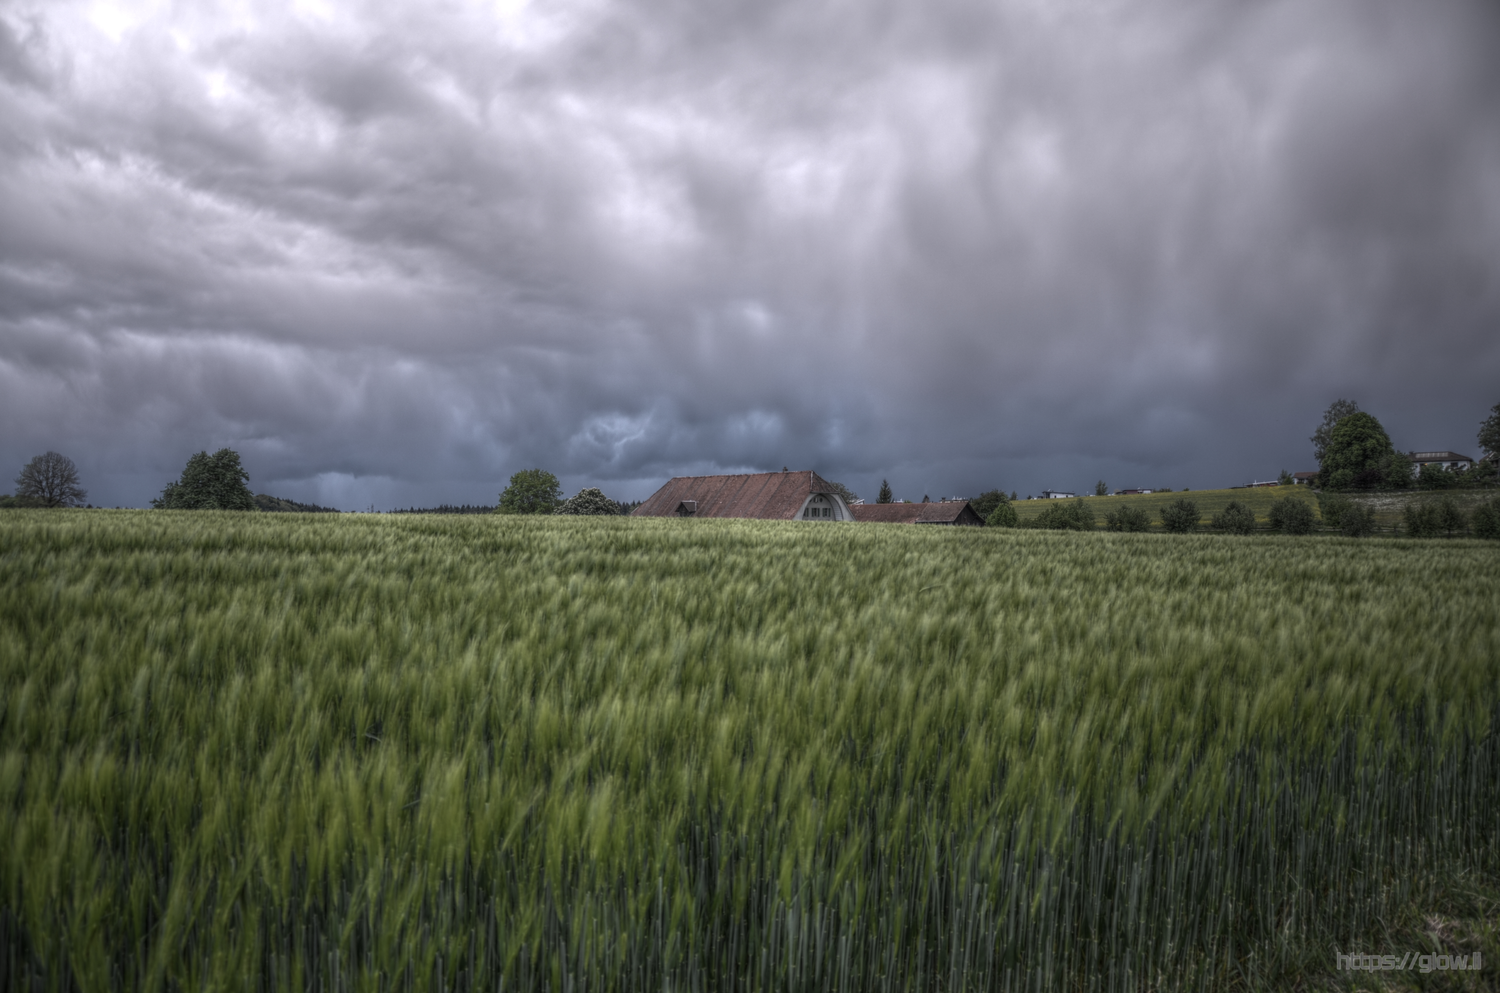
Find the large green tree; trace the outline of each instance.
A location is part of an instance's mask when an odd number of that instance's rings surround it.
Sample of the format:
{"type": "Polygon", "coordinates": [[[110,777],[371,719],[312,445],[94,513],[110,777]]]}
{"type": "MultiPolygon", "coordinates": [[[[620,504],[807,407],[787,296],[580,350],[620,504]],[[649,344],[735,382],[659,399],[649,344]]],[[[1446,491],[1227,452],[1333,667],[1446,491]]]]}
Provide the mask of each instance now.
{"type": "Polygon", "coordinates": [[[1334,429],[1341,420],[1348,416],[1359,412],[1359,407],[1356,402],[1344,399],[1337,399],[1326,410],[1321,424],[1309,439],[1313,443],[1315,460],[1321,464],[1323,460],[1334,429]]]}
{"type": "Polygon", "coordinates": [[[1003,503],[1008,503],[1009,499],[1002,490],[995,489],[981,493],[978,497],[970,501],[971,508],[982,520],[987,519],[997,506],[1003,503]]]}
{"type": "Polygon", "coordinates": [[[522,470],[512,475],[506,488],[501,492],[496,510],[500,514],[552,514],[561,500],[562,492],[558,479],[551,473],[538,468],[522,470]]]}
{"type": "Polygon", "coordinates": [[[887,480],[883,479],[877,497],[877,503],[882,504],[888,504],[893,502],[893,496],[891,488],[887,480]]]}
{"type": "Polygon", "coordinates": [[[250,477],[241,464],[238,453],[224,447],[210,456],[205,450],[191,456],[180,478],[167,485],[160,496],[152,500],[152,506],[158,509],[214,510],[239,510],[252,511],[257,509],[254,497],[246,484],[250,477]]]}
{"type": "Polygon", "coordinates": [[[1324,487],[1335,491],[1378,488],[1390,483],[1409,484],[1410,480],[1388,480],[1396,460],[1396,454],[1388,435],[1377,419],[1368,413],[1356,412],[1340,419],[1331,432],[1320,467],[1320,479],[1324,487]]]}

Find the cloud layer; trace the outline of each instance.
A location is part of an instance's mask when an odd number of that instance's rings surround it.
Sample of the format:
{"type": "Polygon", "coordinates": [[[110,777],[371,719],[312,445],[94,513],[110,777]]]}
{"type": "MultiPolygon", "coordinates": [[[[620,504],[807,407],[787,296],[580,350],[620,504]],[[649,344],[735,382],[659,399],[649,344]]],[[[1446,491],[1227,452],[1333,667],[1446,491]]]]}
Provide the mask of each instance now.
{"type": "Polygon", "coordinates": [[[1406,447],[1468,449],[1500,379],[1500,16],[1488,2],[1360,0],[1176,2],[555,2],[47,3],[0,2],[0,454],[14,468],[46,447],[72,454],[98,503],[144,504],[197,449],[238,448],[258,490],[347,507],[492,500],[510,472],[536,464],[623,498],[642,497],[674,473],[811,467],[868,495],[887,477],[905,497],[1092,484],[1216,486],[1311,466],[1306,438],[1333,397],[1354,396],[1406,447]]]}

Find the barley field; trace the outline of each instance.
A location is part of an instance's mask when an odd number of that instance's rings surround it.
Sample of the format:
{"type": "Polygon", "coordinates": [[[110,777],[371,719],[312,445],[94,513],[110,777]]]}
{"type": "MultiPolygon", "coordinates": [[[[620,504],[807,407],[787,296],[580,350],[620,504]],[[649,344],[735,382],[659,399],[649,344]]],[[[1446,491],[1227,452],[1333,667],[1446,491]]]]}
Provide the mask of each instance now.
{"type": "MultiPolygon", "coordinates": [[[[1463,885],[1500,876],[1500,554],[1494,543],[1113,534],[667,519],[12,511],[0,517],[0,986],[8,990],[1088,991],[1324,988],[1337,950],[1375,950],[1463,885]]],[[[1494,927],[1471,935],[1500,967],[1494,927]]]]}

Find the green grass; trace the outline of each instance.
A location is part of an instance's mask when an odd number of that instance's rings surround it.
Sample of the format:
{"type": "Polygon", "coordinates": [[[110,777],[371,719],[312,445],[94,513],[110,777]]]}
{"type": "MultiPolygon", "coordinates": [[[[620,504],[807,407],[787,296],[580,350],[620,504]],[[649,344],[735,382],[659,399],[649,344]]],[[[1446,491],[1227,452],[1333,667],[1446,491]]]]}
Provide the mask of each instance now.
{"type": "MultiPolygon", "coordinates": [[[[1494,543],[1108,534],[683,520],[11,511],[0,517],[0,982],[3,989],[1188,990],[1333,986],[1333,952],[1413,935],[1432,914],[1482,922],[1500,865],[1500,550],[1494,543]]],[[[1500,964],[1493,926],[1445,931],[1500,964]]]]}
{"type": "MultiPolygon", "coordinates": [[[[1249,506],[1255,513],[1258,521],[1265,524],[1274,501],[1286,499],[1301,499],[1317,509],[1316,495],[1307,486],[1263,487],[1097,497],[1093,496],[1083,498],[1094,512],[1097,526],[1103,529],[1105,514],[1122,506],[1139,507],[1151,517],[1153,529],[1160,529],[1160,510],[1180,499],[1188,499],[1198,507],[1201,525],[1207,526],[1214,514],[1222,510],[1232,501],[1238,501],[1249,506]]],[[[1037,517],[1053,500],[1021,500],[1014,503],[1022,524],[1037,517]]]]}

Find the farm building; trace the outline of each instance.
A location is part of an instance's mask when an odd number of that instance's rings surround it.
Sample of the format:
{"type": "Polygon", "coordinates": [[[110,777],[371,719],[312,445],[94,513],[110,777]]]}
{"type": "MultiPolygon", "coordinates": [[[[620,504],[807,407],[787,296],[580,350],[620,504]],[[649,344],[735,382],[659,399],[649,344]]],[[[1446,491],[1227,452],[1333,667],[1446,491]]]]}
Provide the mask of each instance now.
{"type": "Polygon", "coordinates": [[[1043,499],[1069,499],[1077,497],[1074,492],[1066,491],[1060,491],[1044,490],[1042,495],[1043,499]]]}
{"type": "Polygon", "coordinates": [[[1300,471],[1292,474],[1293,476],[1294,485],[1312,485],[1316,483],[1319,473],[1316,471],[1300,471]]]}
{"type": "Polygon", "coordinates": [[[1470,457],[1449,451],[1411,452],[1414,475],[1419,474],[1424,466],[1431,465],[1455,471],[1465,471],[1472,467],[1473,461],[1470,457]]]}
{"type": "Polygon", "coordinates": [[[869,523],[892,523],[970,526],[982,526],[983,522],[967,500],[918,503],[862,504],[852,507],[854,520],[869,523]]]}
{"type": "Polygon", "coordinates": [[[738,518],[786,520],[850,521],[854,519],[849,506],[827,481],[811,471],[779,472],[673,478],[632,512],[632,516],[738,518]]]}

